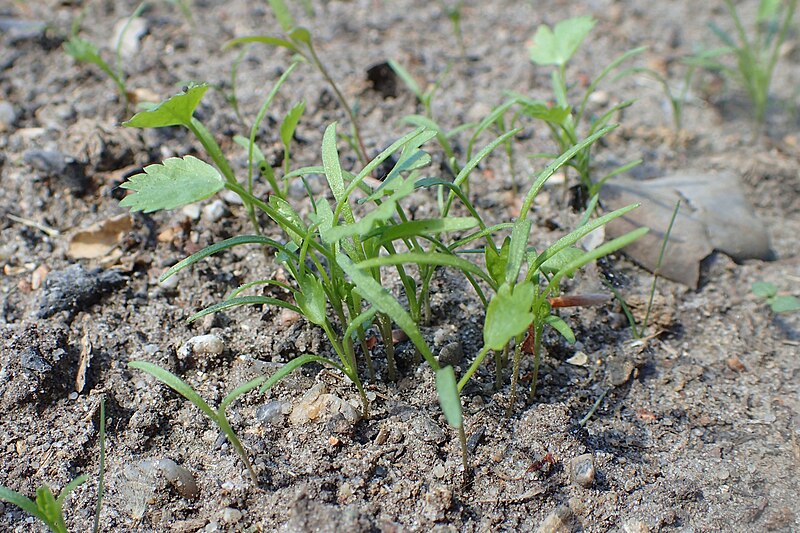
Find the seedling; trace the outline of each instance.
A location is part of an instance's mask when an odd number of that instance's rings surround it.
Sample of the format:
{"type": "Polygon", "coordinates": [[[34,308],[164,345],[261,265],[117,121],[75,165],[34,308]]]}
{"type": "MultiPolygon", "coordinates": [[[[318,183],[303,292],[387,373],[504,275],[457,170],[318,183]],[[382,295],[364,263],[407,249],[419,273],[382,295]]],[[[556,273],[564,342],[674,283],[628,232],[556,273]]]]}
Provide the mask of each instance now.
{"type": "Polygon", "coordinates": [[[94,522],[92,532],[98,533],[100,526],[100,519],[105,487],[105,464],[106,454],[105,441],[106,427],[105,404],[105,397],[102,397],[100,404],[99,437],[99,448],[100,446],[99,462],[98,483],[94,522]]]}
{"type": "Polygon", "coordinates": [[[774,313],[787,313],[800,311],[800,299],[791,295],[779,295],[777,288],[773,283],[760,281],[752,284],[751,291],[754,295],[764,300],[770,307],[774,313]]]}
{"type": "Polygon", "coordinates": [[[285,38],[266,36],[253,36],[234,39],[225,44],[225,48],[250,43],[257,43],[280,47],[289,50],[306,61],[312,64],[328,83],[337,100],[346,112],[350,121],[352,135],[350,144],[355,151],[360,162],[364,165],[368,162],[367,152],[361,136],[357,118],[354,108],[349,104],[323,62],[319,58],[314,47],[311,32],[305,28],[297,26],[289,8],[283,0],[269,0],[269,4],[285,35],[285,38]]]}
{"type": "MultiPolygon", "coordinates": [[[[634,100],[626,100],[614,105],[600,116],[588,121],[587,108],[590,98],[604,78],[624,62],[643,52],[645,47],[636,48],[624,53],[609,63],[587,87],[576,106],[569,99],[570,86],[567,81],[566,66],[596,23],[591,17],[577,17],[559,22],[553,29],[544,24],[537,29],[530,50],[530,59],[538,66],[555,66],[551,79],[555,105],[516,94],[525,114],[535,119],[543,120],[549,127],[552,139],[561,153],[576,144],[580,137],[580,131],[586,128],[586,136],[590,136],[607,125],[616,113],[632,104],[634,100]],[[583,122],[591,122],[585,127],[583,122]]],[[[591,151],[592,144],[576,154],[566,165],[575,169],[582,185],[591,198],[608,179],[639,164],[641,160],[628,163],[597,180],[592,178],[591,151]]],[[[540,157],[554,158],[554,154],[539,154],[540,157]]]]}
{"type": "Polygon", "coordinates": [[[79,61],[94,64],[110,77],[117,87],[120,96],[125,103],[126,112],[130,103],[131,97],[126,84],[126,75],[123,68],[122,53],[122,43],[132,21],[141,14],[148,4],[142,1],[130,16],[122,30],[115,46],[115,55],[116,59],[114,68],[108,64],[102,57],[97,46],[90,41],[77,37],[80,29],[81,18],[76,19],[72,25],[70,37],[64,44],[65,52],[79,61]]]}
{"type": "Polygon", "coordinates": [[[0,499],[18,506],[30,515],[43,521],[53,533],[67,533],[67,529],[63,514],[63,505],[66,498],[69,494],[88,479],[88,475],[84,474],[74,479],[66,485],[56,499],[49,486],[44,485],[36,490],[36,500],[31,500],[22,494],[0,485],[0,499]]]}
{"type": "Polygon", "coordinates": [[[202,397],[184,381],[170,372],[154,364],[143,361],[133,361],[128,364],[129,367],[144,371],[157,379],[191,402],[207,416],[222,432],[233,446],[245,465],[254,484],[258,485],[258,479],[250,461],[247,452],[229,423],[225,412],[228,406],[240,396],[260,386],[267,378],[263,376],[254,379],[236,388],[225,397],[216,409],[212,409],[202,397]]]}
{"type": "Polygon", "coordinates": [[[761,0],[758,7],[754,35],[750,38],[732,0],[725,0],[725,5],[735,27],[734,35],[729,34],[713,23],[709,24],[711,31],[721,40],[725,47],[716,51],[699,64],[710,69],[721,71],[735,80],[744,88],[753,106],[753,114],[755,122],[760,125],[764,122],[769,96],[769,90],[774,70],[778,60],[781,48],[787,37],[799,0],[761,0]],[[715,58],[732,53],[736,58],[737,63],[735,68],[720,62],[715,58]]]}

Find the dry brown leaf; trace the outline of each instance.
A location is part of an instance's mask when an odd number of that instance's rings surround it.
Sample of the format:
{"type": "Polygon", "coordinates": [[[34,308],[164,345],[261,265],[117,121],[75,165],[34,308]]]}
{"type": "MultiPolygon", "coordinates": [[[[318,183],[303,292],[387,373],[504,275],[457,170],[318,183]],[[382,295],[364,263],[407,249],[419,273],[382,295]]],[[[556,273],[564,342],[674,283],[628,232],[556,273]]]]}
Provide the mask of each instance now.
{"type": "Polygon", "coordinates": [[[96,259],[104,257],[113,251],[132,227],[132,218],[126,213],[108,219],[79,231],[72,236],[67,252],[68,256],[75,259],[96,259]]]}

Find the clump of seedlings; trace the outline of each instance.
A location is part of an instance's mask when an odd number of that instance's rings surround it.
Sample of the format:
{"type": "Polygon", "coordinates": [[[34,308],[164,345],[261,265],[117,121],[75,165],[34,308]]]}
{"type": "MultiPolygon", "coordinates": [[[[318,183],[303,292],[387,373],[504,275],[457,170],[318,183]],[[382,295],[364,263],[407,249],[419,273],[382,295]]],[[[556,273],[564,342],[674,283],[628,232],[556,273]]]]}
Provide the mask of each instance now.
{"type": "Polygon", "coordinates": [[[798,0],[761,0],[759,4],[753,34],[749,36],[732,0],[725,0],[725,6],[734,24],[734,34],[726,32],[714,23],[708,24],[711,30],[725,46],[715,49],[707,54],[700,63],[704,67],[721,72],[733,79],[745,90],[753,106],[753,118],[758,125],[763,124],[769,100],[769,90],[773,74],[779,58],[782,46],[788,35],[797,8],[798,0]],[[722,63],[719,58],[732,54],[736,60],[736,67],[722,63]]]}
{"type": "MultiPolygon", "coordinates": [[[[540,26],[535,33],[529,50],[531,62],[539,66],[556,66],[550,77],[555,105],[550,105],[544,101],[531,99],[523,95],[516,95],[524,115],[546,122],[550,132],[550,136],[561,153],[576,144],[581,136],[581,131],[585,130],[584,135],[589,136],[606,126],[617,113],[632,104],[634,100],[626,100],[613,105],[600,116],[590,118],[588,106],[591,98],[602,81],[623,63],[643,52],[645,47],[629,50],[613,60],[592,80],[577,101],[572,101],[570,95],[573,84],[568,83],[566,66],[596,24],[592,17],[584,16],[561,21],[552,28],[546,25],[540,26]]],[[[597,179],[592,178],[591,144],[577,154],[566,164],[577,172],[582,187],[593,197],[607,180],[640,164],[641,160],[632,161],[597,179]]],[[[555,154],[538,154],[542,157],[553,159],[555,154]]]]}
{"type": "Polygon", "coordinates": [[[751,292],[770,306],[771,310],[775,313],[787,313],[800,311],[800,299],[792,295],[778,294],[778,290],[774,283],[759,281],[753,283],[751,287],[751,292]]]}
{"type": "MultiPolygon", "coordinates": [[[[529,247],[533,222],[529,216],[535,196],[558,169],[588,155],[593,144],[615,127],[608,125],[611,111],[591,127],[586,139],[577,138],[577,127],[592,86],[576,119],[568,111],[561,122],[573,129],[561,139],[562,153],[531,181],[518,218],[488,227],[469,195],[469,179],[476,167],[499,146],[508,149],[519,129],[504,127],[503,114],[521,100],[514,98],[496,108],[474,128],[466,150],[467,160],[458,164],[453,150],[447,151],[447,134],[429,116],[417,115],[406,121],[418,126],[367,162],[356,129],[350,143],[362,162],[359,169],[349,170],[341,165],[335,122],[326,128],[321,146],[321,165],[292,169],[290,142],[305,107],[302,102],[292,107],[279,128],[285,152],[281,182],[255,142],[258,130],[275,95],[297,66],[296,61],[286,70],[265,99],[247,136],[235,136],[234,141],[248,150],[247,176],[239,179],[211,132],[193,115],[209,85],[191,84],[178,94],[133,116],[124,126],[140,128],[182,126],[193,132],[214,165],[193,156],[175,157],[147,167],[121,186],[133,192],[120,203],[134,211],[150,212],[181,207],[227,189],[241,197],[256,233],[231,238],[209,246],[176,264],[161,276],[163,280],[210,256],[241,245],[258,245],[284,267],[292,280],[265,279],[250,281],[232,291],[225,299],[192,315],[191,321],[222,310],[243,305],[277,306],[292,310],[323,331],[334,355],[301,353],[268,379],[264,375],[236,388],[214,410],[180,378],[151,363],[136,360],[130,366],[149,373],[192,402],[223,431],[245,463],[254,483],[258,483],[247,453],[225,417],[225,408],[242,394],[258,387],[263,393],[299,366],[315,361],[337,369],[353,383],[361,399],[364,417],[370,414],[364,379],[398,378],[391,332],[395,325],[405,332],[418,354],[435,373],[438,396],[448,423],[458,430],[467,472],[466,439],[459,395],[489,352],[495,352],[496,386],[502,385],[502,372],[509,364],[509,350],[514,349],[510,406],[514,405],[523,346],[534,356],[534,376],[538,370],[542,332],[548,324],[574,343],[574,335],[567,324],[552,312],[562,279],[594,260],[622,248],[645,233],[646,229],[636,230],[587,252],[574,246],[582,237],[636,207],[632,205],[593,219],[598,197],[594,194],[578,227],[541,252],[529,247]],[[419,327],[430,320],[431,279],[439,268],[453,268],[464,275],[485,307],[484,346],[459,380],[454,368],[440,366],[419,327]],[[432,159],[423,147],[435,138],[445,149],[454,178],[444,179],[428,168],[432,159]],[[416,220],[409,210],[408,199],[415,191],[430,193],[439,210],[435,217],[416,220]],[[386,351],[385,375],[378,373],[367,340],[367,329],[377,328],[386,351]],[[311,211],[304,217],[287,195],[290,180],[303,180],[311,211]],[[283,239],[263,236],[258,211],[281,230],[283,239]],[[311,174],[324,176],[328,191],[315,195],[305,181],[311,174]],[[478,150],[478,136],[496,125],[501,134],[478,150]],[[254,181],[261,176],[272,192],[265,200],[254,193],[254,181]],[[290,299],[278,299],[259,291],[270,286],[285,290],[290,299]],[[385,288],[391,271],[400,280],[398,297],[385,288]],[[389,163],[389,170],[380,182],[372,177],[378,168],[389,163]],[[461,203],[468,216],[451,216],[454,204],[461,203]]],[[[257,42],[290,48],[315,64],[329,82],[333,83],[315,53],[308,30],[297,28],[283,1],[269,2],[289,38],[255,37],[234,40],[230,44],[257,42]]],[[[577,23],[580,38],[564,53],[564,43],[553,44],[550,54],[562,53],[561,69],[590,29],[584,21],[577,23]]],[[[555,84],[566,107],[566,82],[562,75],[555,84]]],[[[433,92],[419,93],[428,112],[433,92]]],[[[597,81],[612,68],[638,51],[631,52],[613,63],[597,81]]],[[[532,398],[537,384],[535,376],[529,393],[532,398]]],[[[537,104],[523,101],[524,110],[537,104]]],[[[346,106],[353,127],[356,119],[346,106]]]]}

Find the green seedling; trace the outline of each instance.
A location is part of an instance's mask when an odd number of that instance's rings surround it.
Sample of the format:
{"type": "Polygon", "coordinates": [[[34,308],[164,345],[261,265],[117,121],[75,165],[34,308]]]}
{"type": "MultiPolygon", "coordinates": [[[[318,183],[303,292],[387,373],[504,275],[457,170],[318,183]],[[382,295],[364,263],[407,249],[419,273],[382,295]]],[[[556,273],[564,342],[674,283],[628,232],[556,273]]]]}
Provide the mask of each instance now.
{"type": "Polygon", "coordinates": [[[317,54],[310,31],[305,28],[297,26],[293,17],[286,3],[282,0],[267,0],[286,37],[260,36],[252,36],[234,39],[225,44],[224,48],[228,48],[243,44],[256,43],[269,45],[287,49],[314,66],[327,82],[339,103],[347,113],[351,127],[351,133],[350,144],[355,151],[360,162],[364,165],[368,162],[367,152],[361,136],[358,121],[354,107],[350,105],[326,67],[317,54]]]}
{"type": "Polygon", "coordinates": [[[773,283],[760,281],[752,284],[751,291],[755,296],[764,300],[770,307],[774,313],[787,313],[800,311],[800,299],[791,295],[779,295],[777,288],[773,283]]]}
{"type": "Polygon", "coordinates": [[[31,500],[22,494],[0,485],[0,500],[16,505],[29,514],[45,523],[53,533],[67,533],[67,529],[63,514],[63,505],[66,498],[69,494],[88,479],[88,475],[84,474],[74,479],[66,485],[57,498],[46,484],[36,490],[36,500],[31,500]]]}
{"type": "Polygon", "coordinates": [[[69,39],[64,44],[65,52],[79,61],[93,64],[110,77],[117,87],[120,96],[124,103],[127,112],[131,97],[127,89],[125,72],[123,68],[122,51],[122,43],[132,21],[140,15],[147,6],[147,2],[141,2],[128,19],[122,30],[115,46],[115,63],[114,68],[103,59],[97,46],[88,40],[78,37],[81,21],[80,17],[73,22],[69,39]]]}
{"type": "Polygon", "coordinates": [[[98,533],[100,529],[100,519],[105,488],[105,469],[106,449],[105,445],[106,427],[105,402],[105,397],[102,397],[100,404],[99,437],[99,444],[100,448],[99,461],[98,484],[94,521],[92,529],[93,533],[98,533]]]}
{"type": "Polygon", "coordinates": [[[457,42],[462,60],[466,60],[466,49],[461,24],[462,16],[463,0],[459,0],[450,4],[444,0],[439,0],[440,5],[450,21],[452,30],[457,42]]]}
{"type": "Polygon", "coordinates": [[[735,27],[733,36],[713,23],[709,24],[710,30],[724,43],[724,48],[714,50],[699,62],[701,66],[722,72],[738,82],[746,92],[753,106],[753,114],[755,122],[760,125],[764,123],[769,96],[769,90],[774,71],[780,54],[780,50],[788,35],[799,0],[760,0],[755,26],[754,35],[749,36],[732,0],[725,0],[725,5],[735,27]],[[721,62],[716,58],[733,53],[736,59],[736,67],[732,67],[721,62]]]}
{"type": "Polygon", "coordinates": [[[683,115],[684,107],[688,98],[694,76],[698,67],[697,60],[702,56],[698,55],[691,58],[687,58],[683,63],[685,64],[685,72],[679,87],[673,87],[669,82],[667,78],[658,71],[651,68],[636,68],[626,69],[622,75],[627,75],[633,73],[641,73],[654,79],[661,87],[670,105],[672,116],[673,127],[676,132],[680,132],[683,128],[683,115]]]}
{"type": "Polygon", "coordinates": [[[128,364],[129,367],[146,372],[191,402],[219,428],[233,446],[245,465],[254,484],[258,485],[258,479],[251,463],[247,452],[229,423],[225,412],[228,406],[234,402],[240,396],[260,386],[267,378],[263,376],[254,379],[236,388],[225,397],[216,409],[211,408],[207,402],[193,389],[184,381],[170,372],[154,364],[143,361],[133,361],[128,364]]]}
{"type": "MultiPolygon", "coordinates": [[[[588,136],[608,125],[613,116],[633,103],[631,99],[616,104],[599,116],[591,119],[587,116],[587,106],[593,94],[602,80],[623,63],[644,51],[644,47],[633,49],[621,55],[608,64],[595,79],[591,81],[576,106],[570,102],[566,66],[595,25],[595,20],[590,17],[577,17],[559,22],[553,29],[544,24],[537,29],[530,50],[530,59],[538,66],[556,66],[551,77],[555,105],[550,105],[546,102],[529,98],[522,95],[515,95],[525,115],[545,122],[550,130],[551,137],[561,153],[577,143],[584,128],[588,136]],[[583,122],[590,122],[585,127],[583,122]]],[[[591,144],[567,163],[577,172],[581,184],[592,197],[608,179],[639,164],[640,160],[628,163],[597,180],[592,178],[591,144]]],[[[542,157],[554,158],[554,154],[538,154],[542,157]]]]}

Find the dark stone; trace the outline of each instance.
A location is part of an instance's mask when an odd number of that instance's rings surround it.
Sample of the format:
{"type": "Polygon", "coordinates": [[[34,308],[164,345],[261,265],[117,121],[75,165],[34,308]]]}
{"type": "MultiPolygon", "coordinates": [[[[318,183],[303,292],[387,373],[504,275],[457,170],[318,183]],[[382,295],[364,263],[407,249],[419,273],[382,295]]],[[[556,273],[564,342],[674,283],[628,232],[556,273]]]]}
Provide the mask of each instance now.
{"type": "Polygon", "coordinates": [[[397,75],[387,62],[382,62],[368,68],[367,73],[367,79],[374,90],[381,94],[384,99],[397,97],[398,87],[398,79],[397,75]]]}
{"type": "Polygon", "coordinates": [[[41,173],[43,177],[61,180],[67,188],[74,194],[81,195],[89,191],[91,187],[91,181],[86,173],[86,165],[70,156],[64,154],[60,152],[36,149],[32,149],[25,152],[23,156],[23,161],[35,170],[41,173]]]}
{"type": "Polygon", "coordinates": [[[104,295],[125,284],[127,278],[118,271],[97,269],[87,270],[80,264],[74,264],[61,271],[54,271],[49,274],[44,285],[36,316],[40,318],[47,318],[61,311],[75,311],[84,309],[98,302],[104,295]]]}

